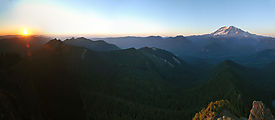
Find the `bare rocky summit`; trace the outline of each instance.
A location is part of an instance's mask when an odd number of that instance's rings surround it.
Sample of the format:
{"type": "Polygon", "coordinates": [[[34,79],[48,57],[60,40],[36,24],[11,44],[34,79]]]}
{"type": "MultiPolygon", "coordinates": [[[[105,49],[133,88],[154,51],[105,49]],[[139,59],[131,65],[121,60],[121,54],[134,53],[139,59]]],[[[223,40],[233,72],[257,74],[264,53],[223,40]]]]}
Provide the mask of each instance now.
{"type": "Polygon", "coordinates": [[[250,112],[249,119],[247,120],[275,120],[273,115],[272,114],[269,108],[266,108],[264,104],[262,103],[264,102],[258,101],[254,101],[253,104],[253,106],[250,112]]]}
{"type": "Polygon", "coordinates": [[[252,110],[251,108],[249,118],[247,118],[236,115],[236,113],[234,113],[234,109],[231,104],[228,100],[220,100],[222,101],[211,102],[208,106],[208,107],[203,109],[201,112],[197,113],[193,119],[194,120],[275,120],[270,109],[266,107],[265,106],[262,101],[254,101],[252,105],[252,110]]]}

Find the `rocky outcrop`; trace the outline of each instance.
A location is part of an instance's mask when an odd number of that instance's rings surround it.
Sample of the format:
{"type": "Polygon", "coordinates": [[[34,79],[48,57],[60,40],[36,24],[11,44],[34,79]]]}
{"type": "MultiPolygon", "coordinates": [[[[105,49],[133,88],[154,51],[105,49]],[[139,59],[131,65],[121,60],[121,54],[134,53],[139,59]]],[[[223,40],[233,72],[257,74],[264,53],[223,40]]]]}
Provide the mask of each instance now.
{"type": "Polygon", "coordinates": [[[249,119],[250,120],[275,120],[270,110],[271,109],[266,108],[264,104],[262,103],[264,102],[258,101],[254,101],[253,104],[253,106],[250,112],[249,119]]]}
{"type": "Polygon", "coordinates": [[[252,109],[250,110],[250,114],[248,119],[243,117],[240,118],[236,116],[236,113],[234,113],[234,109],[231,107],[233,107],[228,100],[221,100],[221,101],[211,102],[208,106],[208,107],[201,110],[202,111],[198,113],[194,116],[193,120],[275,120],[270,109],[266,107],[265,106],[262,101],[254,101],[252,105],[252,109]]]}
{"type": "Polygon", "coordinates": [[[221,101],[211,102],[209,103],[208,107],[203,109],[193,117],[193,120],[241,120],[235,115],[237,114],[234,107],[233,106],[228,100],[219,100],[221,101]]]}

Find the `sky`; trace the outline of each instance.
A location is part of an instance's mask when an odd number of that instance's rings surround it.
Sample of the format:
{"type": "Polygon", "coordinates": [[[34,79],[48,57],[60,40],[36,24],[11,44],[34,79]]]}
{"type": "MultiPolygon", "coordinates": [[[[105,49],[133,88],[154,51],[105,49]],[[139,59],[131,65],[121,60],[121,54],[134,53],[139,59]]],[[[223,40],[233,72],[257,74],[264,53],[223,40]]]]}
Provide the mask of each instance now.
{"type": "Polygon", "coordinates": [[[88,35],[98,37],[103,36],[147,36],[152,35],[169,36],[184,35],[184,36],[205,34],[213,32],[219,28],[225,26],[233,26],[238,27],[246,31],[256,34],[275,37],[275,0],[0,0],[0,35],[19,34],[23,29],[27,29],[31,34],[54,35],[88,35]]]}

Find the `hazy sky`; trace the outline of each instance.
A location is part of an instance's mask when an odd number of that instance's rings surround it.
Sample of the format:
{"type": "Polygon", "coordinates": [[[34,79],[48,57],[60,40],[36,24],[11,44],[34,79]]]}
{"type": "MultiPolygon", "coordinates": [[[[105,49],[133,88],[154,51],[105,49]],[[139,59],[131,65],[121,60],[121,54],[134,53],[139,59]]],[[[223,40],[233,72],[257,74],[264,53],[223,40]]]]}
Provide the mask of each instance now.
{"type": "Polygon", "coordinates": [[[275,36],[275,0],[0,0],[0,34],[17,34],[23,29],[27,29],[34,34],[81,34],[97,36],[115,36],[134,35],[138,36],[157,35],[167,36],[184,35],[192,35],[210,33],[223,26],[227,26],[232,25],[240,28],[246,31],[262,35],[275,36]]]}

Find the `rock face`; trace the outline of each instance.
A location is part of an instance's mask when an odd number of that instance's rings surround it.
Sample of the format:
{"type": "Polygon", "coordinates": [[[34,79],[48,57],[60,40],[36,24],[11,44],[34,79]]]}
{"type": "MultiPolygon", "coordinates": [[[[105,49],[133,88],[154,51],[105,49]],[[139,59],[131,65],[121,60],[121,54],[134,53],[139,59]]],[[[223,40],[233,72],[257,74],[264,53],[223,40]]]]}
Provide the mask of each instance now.
{"type": "Polygon", "coordinates": [[[258,101],[254,101],[253,104],[253,106],[250,112],[249,119],[247,120],[275,120],[270,110],[271,109],[266,108],[264,104],[262,103],[264,102],[258,101]]]}
{"type": "Polygon", "coordinates": [[[193,117],[193,120],[241,120],[235,115],[236,113],[234,111],[235,108],[233,106],[228,100],[219,100],[221,101],[211,102],[209,103],[208,107],[203,109],[193,117]]]}
{"type": "Polygon", "coordinates": [[[234,113],[234,109],[231,108],[233,107],[228,100],[220,100],[222,101],[211,102],[208,106],[208,107],[201,110],[202,111],[198,113],[194,116],[193,120],[275,120],[270,109],[265,107],[265,106],[262,101],[254,101],[252,105],[253,105],[252,109],[250,110],[250,114],[248,119],[243,117],[240,118],[236,116],[236,113],[234,113]]]}

